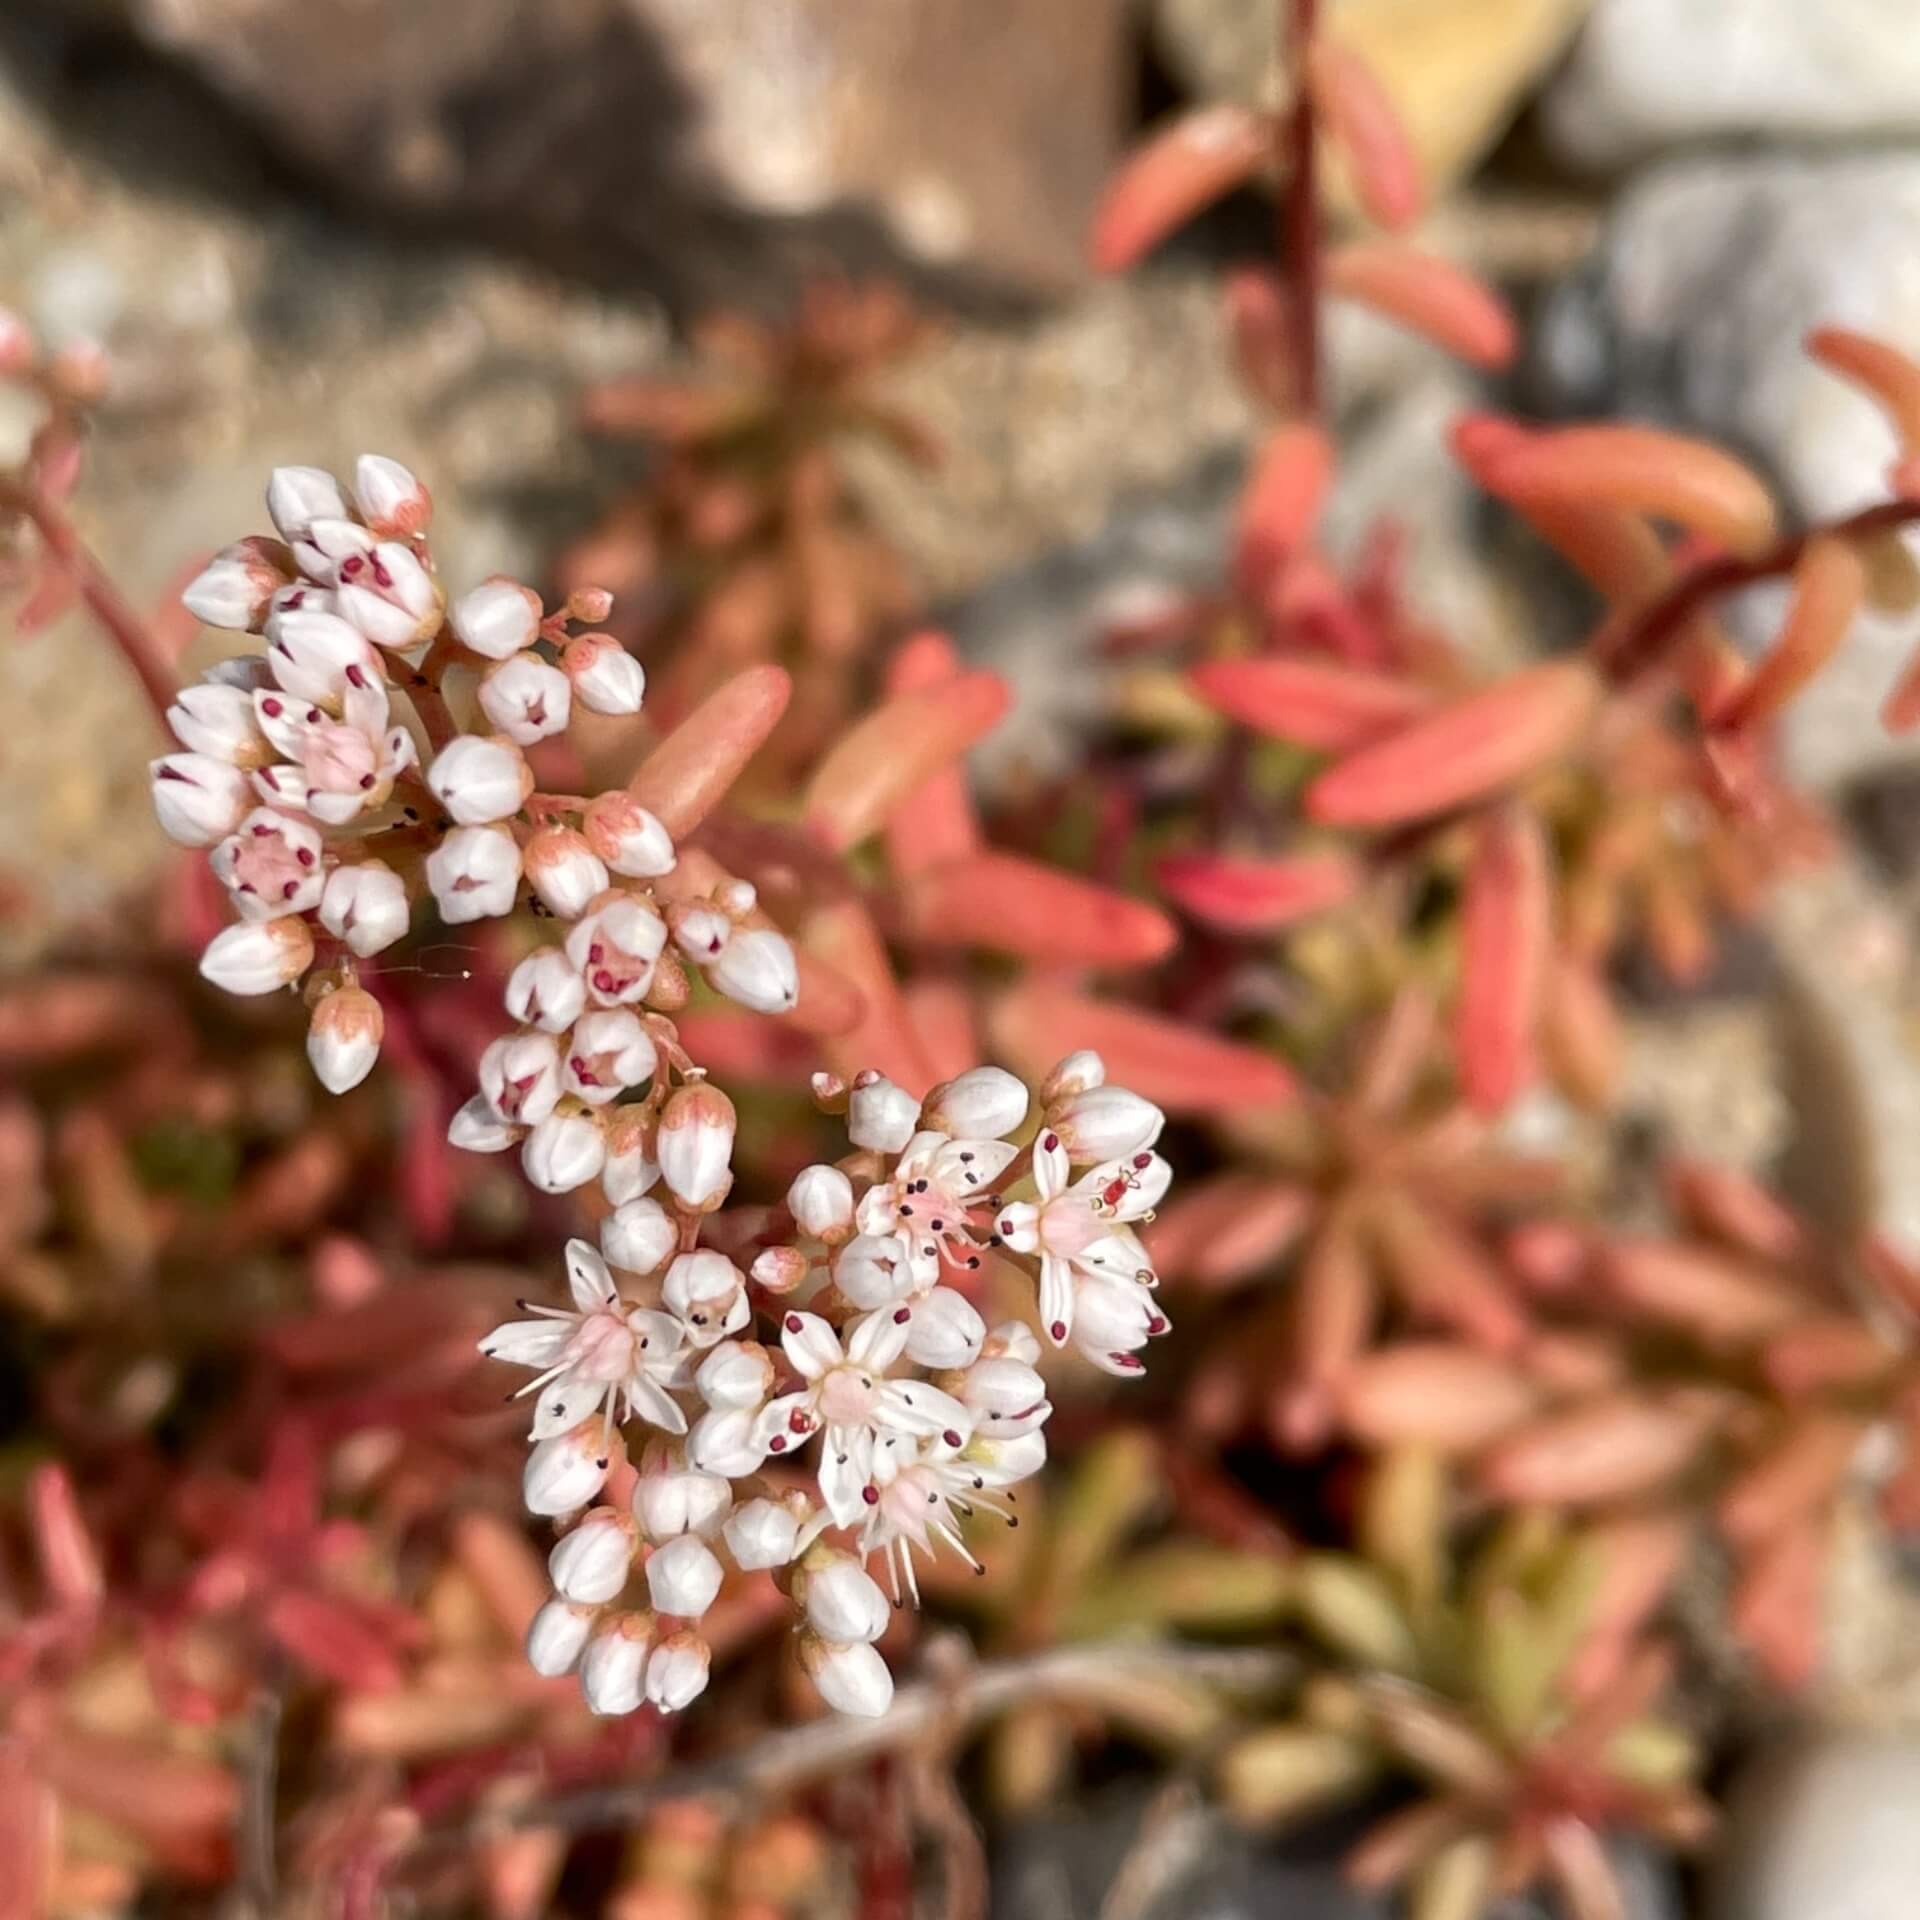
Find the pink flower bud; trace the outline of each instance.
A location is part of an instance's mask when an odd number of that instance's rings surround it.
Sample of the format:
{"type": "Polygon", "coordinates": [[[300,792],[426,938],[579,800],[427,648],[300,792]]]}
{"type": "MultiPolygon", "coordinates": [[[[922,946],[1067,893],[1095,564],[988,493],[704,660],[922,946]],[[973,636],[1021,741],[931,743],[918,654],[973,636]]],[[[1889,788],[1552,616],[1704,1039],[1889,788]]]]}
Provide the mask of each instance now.
{"type": "Polygon", "coordinates": [[[622,790],[599,795],[586,807],[582,827],[592,847],[614,873],[632,877],[653,878],[671,871],[677,859],[669,832],[656,816],[622,790]]]}
{"type": "Polygon", "coordinates": [[[862,1717],[877,1717],[886,1712],[893,1699],[893,1678],[883,1658],[871,1644],[835,1646],[807,1633],[800,1641],[800,1663],[827,1706],[837,1712],[862,1717]]]}
{"type": "Polygon", "coordinates": [[[511,913],[516,901],[521,870],[520,850],[512,834],[501,827],[456,827],[429,856],[424,866],[427,880],[443,920],[450,926],[511,913]]]}
{"type": "Polygon", "coordinates": [[[865,1312],[902,1302],[915,1292],[917,1277],[909,1248],[898,1234],[859,1234],[844,1245],[834,1259],[832,1271],[835,1286],[851,1304],[865,1312]]]}
{"type": "Polygon", "coordinates": [[[831,1242],[850,1236],[854,1218],[854,1197],[851,1181],[841,1169],[821,1163],[804,1168],[794,1179],[787,1193],[787,1205],[800,1232],[831,1242]]]}
{"type": "Polygon", "coordinates": [[[1066,1056],[1055,1066],[1041,1085],[1040,1098],[1043,1106],[1050,1107],[1105,1083],[1105,1063],[1100,1054],[1090,1049],[1081,1049],[1066,1056]]]}
{"type": "Polygon", "coordinates": [[[609,1202],[617,1208],[645,1195],[658,1183],[659,1171],[653,1152],[655,1125],[652,1116],[637,1105],[614,1109],[604,1123],[606,1159],[602,1175],[602,1188],[609,1202]]]}
{"type": "Polygon", "coordinates": [[[374,646],[359,630],[335,613],[296,602],[300,590],[294,590],[268,618],[266,628],[268,664],[278,686],[290,696],[337,711],[356,672],[364,685],[380,685],[385,678],[374,646]]]}
{"type": "Polygon", "coordinates": [[[482,711],[497,731],[523,747],[565,730],[570,720],[572,689],[565,675],[530,653],[513,655],[489,670],[479,683],[478,698],[482,711]]]}
{"type": "Polygon", "coordinates": [[[535,1125],[522,1150],[522,1166],[530,1181],[544,1193],[570,1192],[592,1180],[601,1170],[605,1157],[604,1141],[597,1120],[588,1113],[555,1111],[535,1125]]]}
{"type": "Polygon", "coordinates": [[[655,1625],[646,1614],[629,1612],[608,1616],[599,1623],[579,1660],[582,1694],[590,1711],[601,1716],[623,1715],[637,1710],[644,1700],[643,1677],[655,1625]]]}
{"type": "Polygon", "coordinates": [[[586,1506],[602,1488],[610,1467],[601,1418],[597,1411],[572,1429],[535,1444],[530,1450],[523,1472],[523,1502],[531,1514],[550,1517],[564,1515],[586,1506]]]}
{"type": "Polygon", "coordinates": [[[313,939],[305,922],[296,916],[231,926],[214,937],[200,958],[199,973],[211,983],[235,995],[254,996],[271,992],[296,981],[313,961],[313,939]]]}
{"type": "Polygon", "coordinates": [[[459,1108],[449,1122],[447,1137],[449,1144],[464,1151],[489,1153],[503,1151],[521,1139],[523,1129],[500,1119],[484,1095],[476,1094],[459,1108]]]}
{"type": "Polygon", "coordinates": [[[765,1291],[777,1297],[791,1292],[804,1282],[811,1270],[811,1264],[806,1255],[796,1248],[789,1246],[775,1246],[764,1250],[756,1256],[751,1268],[752,1279],[765,1291]]]}
{"type": "Polygon", "coordinates": [[[966,1366],[977,1357],[985,1340],[985,1323],[967,1299],[953,1288],[936,1286],[916,1303],[907,1341],[907,1354],[917,1365],[942,1370],[966,1366]]]}
{"type": "Polygon", "coordinates": [[[667,1542],[648,1558],[645,1570],[652,1604],[660,1613],[696,1620],[705,1614],[717,1596],[723,1580],[722,1564],[698,1536],[685,1532],[667,1542]]]}
{"type": "Polygon", "coordinates": [[[382,539],[409,539],[424,532],[432,519],[432,501],[427,489],[406,467],[388,457],[365,453],[356,462],[353,490],[357,504],[369,528],[382,539]]]}
{"type": "Polygon", "coordinates": [[[597,1608],[556,1598],[547,1602],[535,1613],[526,1637],[525,1654],[530,1668],[541,1677],[557,1678],[573,1671],[585,1648],[597,1617],[597,1608]]]}
{"type": "Polygon", "coordinates": [[[367,958],[384,950],[407,933],[411,915],[404,882],[381,861],[337,867],[328,877],[318,906],[321,924],[360,958],[367,958]]]}
{"type": "Polygon", "coordinates": [[[839,1645],[872,1643],[885,1631],[891,1610],[881,1588],[851,1559],[836,1558],[819,1567],[809,1567],[804,1574],[803,1601],[808,1624],[827,1641],[839,1645]]]}
{"type": "Polygon", "coordinates": [[[710,1407],[726,1409],[757,1409],[771,1394],[775,1377],[773,1360],[765,1347],[754,1341],[726,1340],[714,1348],[695,1373],[695,1388],[710,1407]]]}
{"type": "Polygon", "coordinates": [[[686,1533],[711,1538],[719,1529],[733,1502],[728,1479],[690,1467],[681,1448],[670,1446],[649,1447],[643,1469],[635,1483],[632,1498],[633,1513],[641,1531],[651,1542],[664,1543],[686,1533]]]}
{"type": "Polygon", "coordinates": [[[0,307],[0,376],[13,376],[29,371],[38,359],[38,349],[34,334],[23,318],[11,308],[0,307]]]}
{"type": "Polygon", "coordinates": [[[155,816],[165,834],[179,845],[207,848],[234,831],[251,807],[254,792],[244,772],[224,760],[195,752],[168,755],[148,763],[155,816]]]}
{"type": "Polygon", "coordinates": [[[927,1098],[920,1123],[921,1127],[964,1139],[994,1139],[1013,1132],[1025,1118],[1030,1099],[1024,1083],[998,1067],[984,1066],[967,1072],[935,1088],[927,1098]]]}
{"type": "Polygon", "coordinates": [[[595,1004],[606,1006],[631,1004],[643,998],[652,982],[655,966],[666,944],[666,924],[650,904],[633,894],[619,891],[576,923],[566,939],[566,952],[586,981],[588,994],[595,1004]]]}
{"type": "Polygon", "coordinates": [[[1047,1123],[1059,1136],[1073,1162],[1087,1164],[1125,1157],[1153,1146],[1163,1129],[1165,1116],[1157,1106],[1123,1087],[1102,1085],[1072,1095],[1047,1109],[1047,1123]]]}
{"type": "Polygon", "coordinates": [[[338,612],[383,649],[403,651],[428,641],[438,632],[443,618],[439,591],[433,579],[410,547],[388,540],[366,551],[342,555],[336,564],[338,612]]]}
{"type": "Polygon", "coordinates": [[[678,1256],[668,1268],[661,1291],[664,1307],[687,1327],[689,1344],[703,1349],[744,1326],[751,1313],[741,1272],[728,1258],[712,1249],[700,1248],[678,1256]]]}
{"type": "Polygon", "coordinates": [[[479,1087],[499,1117],[517,1125],[535,1126],[553,1112],[561,1095],[561,1054],[555,1037],[537,1031],[504,1036],[491,1043],[481,1055],[478,1070],[479,1087]]]}
{"type": "Polygon", "coordinates": [[[705,964],[719,957],[733,934],[733,923],[714,906],[695,903],[679,903],[668,910],[668,927],[678,950],[697,964],[705,964]]]}
{"type": "Polygon", "coordinates": [[[898,1153],[904,1149],[918,1126],[920,1103],[894,1083],[870,1069],[859,1074],[852,1084],[848,1105],[848,1137],[856,1147],[884,1153],[898,1153]]]}
{"type": "Polygon", "coordinates": [[[292,581],[292,557],[281,543],[252,537],[222,550],[181,593],[182,605],[204,624],[227,630],[259,632],[264,625],[274,594],[292,581]]]}
{"type": "Polygon", "coordinates": [[[656,1200],[642,1197],[627,1201],[600,1223],[600,1242],[602,1253],[610,1265],[636,1274],[649,1274],[660,1268],[676,1252],[679,1236],[676,1224],[656,1200]]]}
{"type": "Polygon", "coordinates": [[[716,960],[705,967],[707,982],[729,998],[762,1014],[782,1014],[792,1011],[798,1000],[798,970],[793,948],[784,936],[770,928],[737,929],[716,960]]]}
{"type": "Polygon", "coordinates": [[[666,1637],[652,1652],[647,1663],[644,1688],[646,1701],[661,1712],[676,1712],[685,1708],[705,1690],[708,1682],[711,1655],[709,1647],[700,1636],[686,1629],[666,1637]]]}
{"type": "Polygon", "coordinates": [[[384,1015],[378,1002],[359,986],[344,986],[322,998],[312,1010],[306,1044],[307,1055],[317,1077],[330,1093],[342,1094],[363,1081],[377,1060],[384,1031],[384,1015]]]}
{"type": "Polygon", "coordinates": [[[737,1506],[728,1517],[723,1529],[725,1543],[742,1572],[786,1566],[792,1559],[798,1544],[799,1522],[794,1513],[782,1502],[760,1497],[737,1506]]]}
{"type": "Polygon", "coordinates": [[[518,812],[533,789],[533,775],[518,747],[501,736],[460,735],[441,750],[426,773],[427,784],[458,825],[477,826],[502,820],[518,812]]]}
{"type": "Polygon", "coordinates": [[[581,704],[597,714],[619,716],[639,713],[644,700],[645,674],[639,663],[609,634],[584,634],[566,644],[559,662],[581,704]]]}
{"type": "Polygon", "coordinates": [[[609,589],[591,586],[582,586],[571,590],[565,609],[570,620],[589,625],[597,625],[605,621],[610,614],[615,603],[615,596],[609,589]]]}
{"type": "Polygon", "coordinates": [[[542,946],[522,959],[510,973],[505,993],[505,1006],[517,1022],[560,1034],[572,1026],[585,1007],[586,989],[579,972],[558,946],[542,946]]]}
{"type": "Polygon", "coordinates": [[[595,1507],[554,1546],[547,1566],[555,1591],[564,1601],[601,1605],[617,1598],[626,1585],[638,1544],[638,1530],[629,1516],[612,1507],[595,1507]]]}
{"type": "Polygon", "coordinates": [[[702,1080],[683,1085],[668,1100],[659,1121],[655,1151],[663,1179],[684,1206],[699,1211],[711,1211],[722,1203],[732,1183],[730,1164],[737,1118],[732,1102],[719,1089],[702,1080]]]}
{"type": "Polygon", "coordinates": [[[523,850],[523,871],[534,891],[556,918],[575,921],[608,885],[608,872],[580,832],[551,826],[533,834],[523,850]]]}
{"type": "Polygon", "coordinates": [[[334,477],[319,468],[286,465],[272,470],[265,498],[269,515],[283,539],[291,543],[304,539],[315,519],[344,520],[348,515],[348,505],[334,477]]]}
{"type": "Polygon", "coordinates": [[[454,602],[448,616],[457,639],[471,651],[496,660],[504,660],[530,646],[537,637],[544,610],[538,596],[513,580],[495,577],[474,588],[454,602]]]}

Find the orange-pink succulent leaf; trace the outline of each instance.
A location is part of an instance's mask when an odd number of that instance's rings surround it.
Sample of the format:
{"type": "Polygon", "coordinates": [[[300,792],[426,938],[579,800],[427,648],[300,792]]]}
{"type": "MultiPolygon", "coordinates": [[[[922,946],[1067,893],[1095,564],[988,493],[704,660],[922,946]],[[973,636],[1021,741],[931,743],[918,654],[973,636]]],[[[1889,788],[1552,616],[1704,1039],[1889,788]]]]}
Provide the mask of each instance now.
{"type": "Polygon", "coordinates": [[[1477,826],[1462,906],[1460,984],[1455,1016],[1455,1049],[1463,1090],[1474,1109],[1489,1116],[1503,1112],[1535,1077],[1535,1041],[1549,965],[1553,910],[1551,855],[1539,817],[1529,809],[1509,806],[1488,814],[1477,826]]]}
{"type": "Polygon", "coordinates": [[[1177,929],[1156,907],[1074,874],[1009,852],[985,851],[913,875],[901,888],[902,920],[908,938],[925,944],[987,949],[1056,964],[1127,968],[1160,960],[1177,944],[1177,929]]]}
{"type": "Polygon", "coordinates": [[[1116,273],[1131,267],[1204,208],[1248,181],[1268,158],[1273,142],[1271,119],[1250,108],[1230,103],[1218,103],[1186,112],[1157,129],[1122,162],[1103,192],[1089,233],[1089,257],[1097,272],[1116,273]]]}

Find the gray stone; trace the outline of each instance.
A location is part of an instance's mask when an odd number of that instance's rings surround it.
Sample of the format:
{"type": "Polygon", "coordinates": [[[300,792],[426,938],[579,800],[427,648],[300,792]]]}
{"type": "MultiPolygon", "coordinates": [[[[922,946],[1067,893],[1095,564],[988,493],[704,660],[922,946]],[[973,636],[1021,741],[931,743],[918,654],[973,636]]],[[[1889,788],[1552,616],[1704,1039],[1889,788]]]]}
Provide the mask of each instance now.
{"type": "Polygon", "coordinates": [[[1542,117],[1551,144],[1563,155],[1585,165],[1615,167],[1661,149],[1728,137],[1847,142],[1920,133],[1920,40],[1909,0],[1597,0],[1563,73],[1546,94],[1542,117]]]}
{"type": "Polygon", "coordinates": [[[1833,1735],[1760,1759],[1735,1791],[1720,1852],[1711,1920],[1912,1920],[1920,1901],[1920,1739],[1833,1735]]]}

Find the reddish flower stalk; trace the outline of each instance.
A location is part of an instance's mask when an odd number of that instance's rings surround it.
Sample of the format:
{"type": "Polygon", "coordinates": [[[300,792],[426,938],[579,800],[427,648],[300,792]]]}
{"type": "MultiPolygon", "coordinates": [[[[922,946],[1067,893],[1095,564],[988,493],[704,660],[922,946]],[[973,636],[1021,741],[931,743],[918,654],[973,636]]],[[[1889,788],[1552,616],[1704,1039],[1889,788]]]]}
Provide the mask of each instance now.
{"type": "Polygon", "coordinates": [[[1288,334],[1293,373],[1293,395],[1296,412],[1307,421],[1318,421],[1322,411],[1320,320],[1322,224],[1317,173],[1317,112],[1308,77],[1318,22],[1318,0],[1290,0],[1279,15],[1281,69],[1291,76],[1295,92],[1291,109],[1278,123],[1276,157],[1283,181],[1278,238],[1286,272],[1288,334]]]}

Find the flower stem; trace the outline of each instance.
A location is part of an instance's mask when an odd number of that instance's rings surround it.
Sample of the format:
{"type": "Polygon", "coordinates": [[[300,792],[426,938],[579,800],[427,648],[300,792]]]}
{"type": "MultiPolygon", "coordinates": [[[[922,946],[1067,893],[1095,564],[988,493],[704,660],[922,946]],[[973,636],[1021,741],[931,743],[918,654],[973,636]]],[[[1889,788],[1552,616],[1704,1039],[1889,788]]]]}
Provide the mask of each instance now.
{"type": "Polygon", "coordinates": [[[447,669],[453,662],[458,648],[444,627],[412,674],[406,690],[425,729],[433,752],[438,754],[455,738],[458,730],[441,686],[447,669]]]}
{"type": "Polygon", "coordinates": [[[1322,412],[1320,313],[1322,235],[1317,174],[1317,120],[1308,80],[1308,58],[1318,22],[1318,0],[1288,0],[1279,12],[1280,66],[1294,88],[1290,110],[1276,120],[1277,162],[1284,185],[1280,202],[1277,237],[1285,275],[1294,403],[1300,418],[1317,422],[1322,412]]]}

